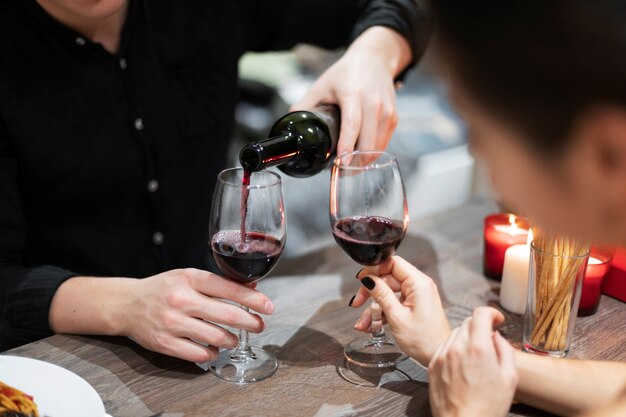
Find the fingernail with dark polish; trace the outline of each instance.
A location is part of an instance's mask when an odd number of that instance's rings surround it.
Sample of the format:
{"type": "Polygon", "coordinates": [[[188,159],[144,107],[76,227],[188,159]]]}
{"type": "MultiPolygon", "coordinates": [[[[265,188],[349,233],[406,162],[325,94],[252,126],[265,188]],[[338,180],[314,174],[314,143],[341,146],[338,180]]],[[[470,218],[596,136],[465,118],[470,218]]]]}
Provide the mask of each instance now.
{"type": "Polygon", "coordinates": [[[350,306],[348,307],[351,307],[354,300],[355,300],[356,294],[352,296],[350,300],[348,305],[350,306]]]}
{"type": "Polygon", "coordinates": [[[357,273],[355,277],[357,278],[355,279],[359,279],[359,277],[360,273],[366,268],[361,268],[357,273]]]}
{"type": "Polygon", "coordinates": [[[369,277],[366,277],[362,279],[361,282],[368,290],[370,290],[374,289],[375,285],[375,283],[373,279],[369,277]]]}

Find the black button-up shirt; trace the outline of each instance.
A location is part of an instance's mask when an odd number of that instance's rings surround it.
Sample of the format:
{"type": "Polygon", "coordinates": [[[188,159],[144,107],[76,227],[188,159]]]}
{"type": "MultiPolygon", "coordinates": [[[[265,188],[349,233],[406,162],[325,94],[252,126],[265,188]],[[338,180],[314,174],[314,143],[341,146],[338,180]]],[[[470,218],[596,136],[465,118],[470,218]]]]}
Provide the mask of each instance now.
{"type": "Polygon", "coordinates": [[[373,24],[394,28],[409,40],[416,58],[426,42],[421,15],[412,0],[184,0],[131,0],[117,55],[54,20],[33,0],[0,0],[0,351],[49,335],[48,310],[55,291],[64,280],[76,275],[143,277],[178,267],[207,268],[210,201],[217,172],[224,168],[237,94],[238,60],[244,52],[286,49],[301,41],[329,48],[343,46],[373,24]]]}

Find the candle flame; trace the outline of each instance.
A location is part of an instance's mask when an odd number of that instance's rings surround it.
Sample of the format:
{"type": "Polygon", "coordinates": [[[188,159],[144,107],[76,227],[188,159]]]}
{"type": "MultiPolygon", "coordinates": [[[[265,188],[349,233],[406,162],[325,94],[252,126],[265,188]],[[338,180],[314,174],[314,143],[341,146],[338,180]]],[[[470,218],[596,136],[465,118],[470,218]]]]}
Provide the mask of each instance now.
{"type": "Polygon", "coordinates": [[[516,216],[514,214],[510,214],[509,217],[509,223],[512,225],[516,224],[516,216]]]}
{"type": "Polygon", "coordinates": [[[588,264],[591,265],[599,265],[603,263],[602,260],[599,259],[594,257],[589,257],[588,264]]]}
{"type": "Polygon", "coordinates": [[[533,232],[531,227],[529,230],[529,231],[527,239],[527,245],[530,246],[533,240],[533,232]]]}

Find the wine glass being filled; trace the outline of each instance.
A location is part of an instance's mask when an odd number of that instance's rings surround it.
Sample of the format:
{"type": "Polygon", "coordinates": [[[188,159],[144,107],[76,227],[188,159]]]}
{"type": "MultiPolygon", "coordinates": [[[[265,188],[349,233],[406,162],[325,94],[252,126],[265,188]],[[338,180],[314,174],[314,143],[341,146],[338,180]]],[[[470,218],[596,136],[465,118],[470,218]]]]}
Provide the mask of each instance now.
{"type": "MultiPolygon", "coordinates": [[[[222,271],[225,277],[244,284],[251,285],[264,277],[273,269],[282,253],[286,238],[286,229],[282,188],[280,176],[270,171],[250,173],[238,167],[220,172],[213,198],[210,225],[210,244],[214,259],[222,271]]],[[[277,370],[278,362],[274,355],[259,348],[249,346],[247,330],[241,329],[238,346],[233,351],[221,350],[219,358],[210,364],[209,368],[212,373],[225,380],[241,383],[258,381],[269,377],[277,370]]],[[[242,306],[244,310],[249,311],[248,307],[242,306]]]]}
{"type": "MultiPolygon", "coordinates": [[[[364,266],[374,266],[379,265],[391,257],[404,238],[408,222],[408,213],[403,182],[395,157],[385,152],[373,151],[356,151],[341,155],[335,159],[332,169],[330,197],[330,217],[333,235],[340,247],[356,262],[364,266]]],[[[395,365],[403,356],[393,341],[386,336],[383,326],[380,307],[372,301],[372,332],[369,336],[359,337],[348,344],[344,351],[346,359],[353,364],[365,367],[386,367],[395,365]]]]}

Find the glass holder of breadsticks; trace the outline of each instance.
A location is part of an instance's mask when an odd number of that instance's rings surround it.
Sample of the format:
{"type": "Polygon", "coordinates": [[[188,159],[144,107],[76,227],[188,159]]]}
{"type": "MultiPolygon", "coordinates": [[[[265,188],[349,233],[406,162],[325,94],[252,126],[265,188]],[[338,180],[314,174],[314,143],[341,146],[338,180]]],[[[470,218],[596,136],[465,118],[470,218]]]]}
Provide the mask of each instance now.
{"type": "Polygon", "coordinates": [[[531,247],[527,305],[524,324],[523,347],[524,351],[558,357],[563,357],[568,353],[575,325],[580,298],[581,290],[589,255],[589,245],[579,240],[538,230],[536,230],[531,247]]]}

